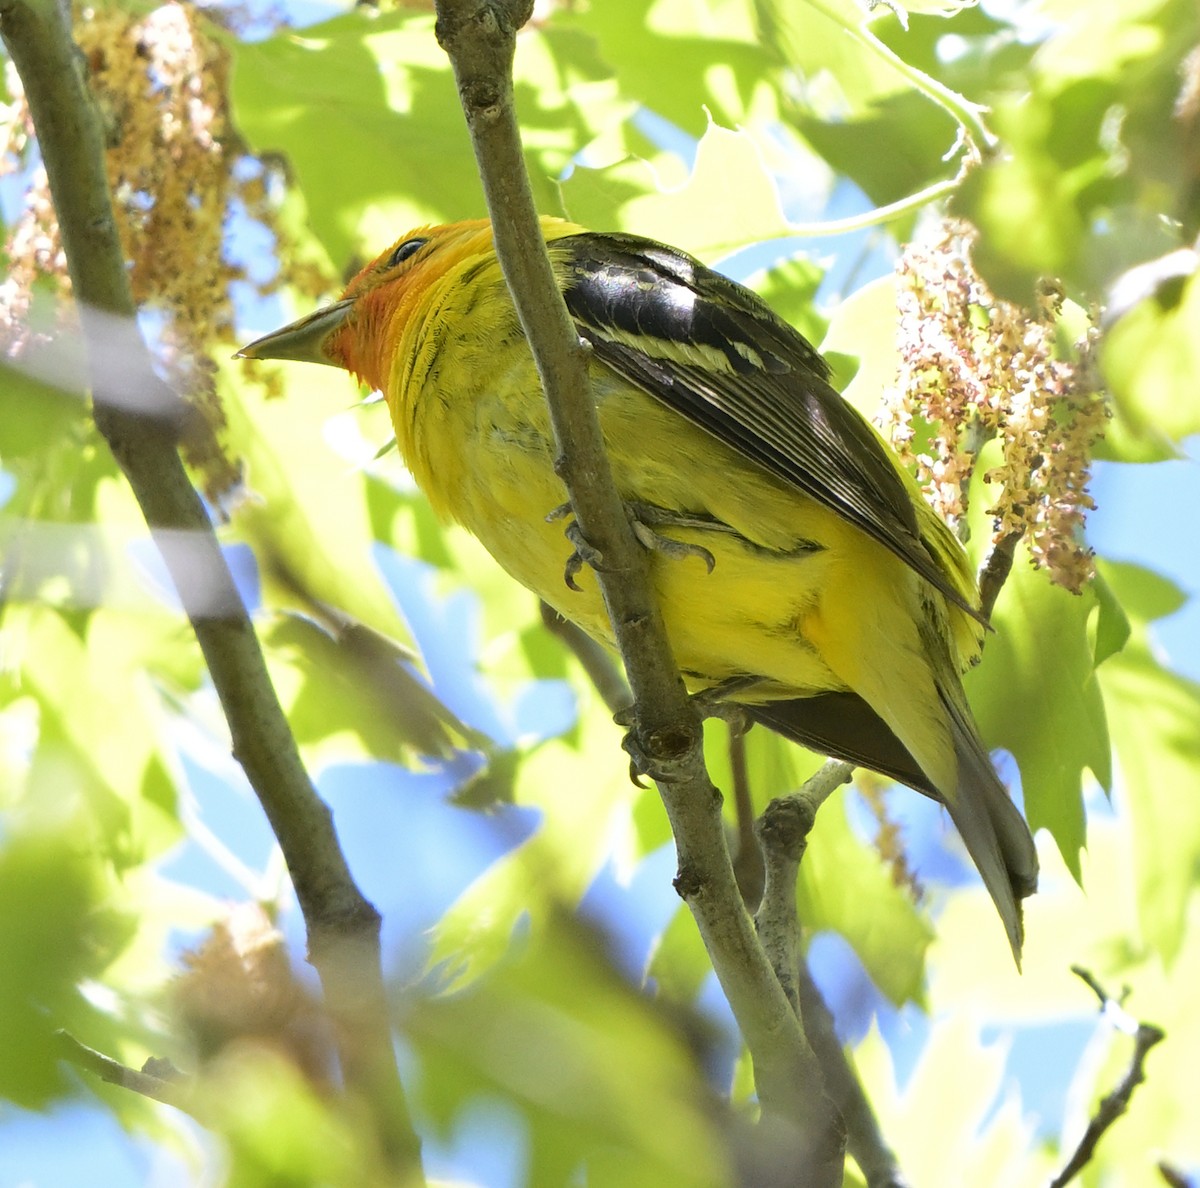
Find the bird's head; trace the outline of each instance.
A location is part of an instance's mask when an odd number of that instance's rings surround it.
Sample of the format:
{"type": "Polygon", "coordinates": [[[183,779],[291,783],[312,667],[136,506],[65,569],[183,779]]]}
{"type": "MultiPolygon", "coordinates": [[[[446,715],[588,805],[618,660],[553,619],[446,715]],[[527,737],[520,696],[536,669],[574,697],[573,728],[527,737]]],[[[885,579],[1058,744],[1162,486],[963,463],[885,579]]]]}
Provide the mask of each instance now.
{"type": "Polygon", "coordinates": [[[485,219],[415,229],[396,241],[350,281],[340,299],[250,343],[237,352],[237,357],[308,362],[340,367],[356,375],[373,388],[387,392],[390,363],[395,357],[400,335],[442,277],[465,261],[492,252],[492,227],[485,219]]]}

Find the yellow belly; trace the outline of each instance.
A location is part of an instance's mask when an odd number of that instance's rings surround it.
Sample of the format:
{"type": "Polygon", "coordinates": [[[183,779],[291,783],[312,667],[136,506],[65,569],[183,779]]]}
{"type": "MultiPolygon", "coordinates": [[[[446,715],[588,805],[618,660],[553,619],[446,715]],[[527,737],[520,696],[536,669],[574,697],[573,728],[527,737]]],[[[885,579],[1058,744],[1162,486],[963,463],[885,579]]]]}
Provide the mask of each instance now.
{"type": "MultiPolygon", "coordinates": [[[[741,458],[736,452],[599,366],[593,383],[615,480],[623,499],[706,517],[733,530],[658,526],[661,536],[707,549],[716,561],[710,573],[700,555],[680,558],[651,551],[650,570],[677,661],[694,688],[749,674],[763,679],[754,696],[779,696],[844,687],[805,639],[804,626],[839,559],[831,543],[846,526],[832,513],[741,458]]],[[[612,645],[611,631],[594,576],[586,569],[577,576],[578,592],[567,587],[564,576],[573,547],[564,534],[565,521],[545,518],[568,500],[565,488],[553,471],[548,415],[540,395],[514,403],[500,394],[509,390],[506,375],[493,373],[495,380],[472,400],[424,411],[425,438],[455,442],[453,449],[428,451],[440,457],[439,511],[469,529],[514,577],[592,635],[612,645]]],[[[891,556],[875,545],[886,565],[891,556]]]]}

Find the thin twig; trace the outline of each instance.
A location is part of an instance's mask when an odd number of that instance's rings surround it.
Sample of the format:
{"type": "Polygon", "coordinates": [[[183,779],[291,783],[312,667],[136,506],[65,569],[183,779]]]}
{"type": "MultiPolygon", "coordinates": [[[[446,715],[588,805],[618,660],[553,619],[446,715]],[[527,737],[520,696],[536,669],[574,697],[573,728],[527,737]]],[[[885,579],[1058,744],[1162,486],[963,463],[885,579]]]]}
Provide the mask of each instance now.
{"type": "Polygon", "coordinates": [[[1145,1081],[1144,1065],[1148,1052],[1165,1038],[1165,1032],[1157,1026],[1134,1020],[1125,1010],[1120,1000],[1114,1000],[1090,972],[1078,966],[1072,966],[1072,971],[1089,985],[1100,1001],[1102,1014],[1119,1030],[1132,1035],[1134,1044],[1128,1068],[1114,1090],[1103,1098],[1069,1160],[1062,1170],[1050,1183],[1049,1188],[1062,1188],[1078,1175],[1092,1158],[1103,1135],[1127,1110],[1136,1087],[1145,1081]]]}
{"type": "Polygon", "coordinates": [[[1011,572],[1016,549],[1024,533],[1018,531],[1009,533],[996,542],[989,552],[980,571],[979,580],[981,599],[981,609],[985,618],[990,618],[999,595],[1011,572]]]}
{"type": "Polygon", "coordinates": [[[1169,1163],[1160,1160],[1156,1166],[1158,1172],[1165,1183],[1171,1188],[1195,1188],[1194,1181],[1189,1178],[1169,1163]]]}
{"type": "Polygon", "coordinates": [[[627,710],[632,702],[632,695],[622,672],[610,653],[574,623],[560,615],[548,603],[541,601],[539,605],[543,623],[550,632],[562,641],[578,660],[607,707],[614,714],[627,710]]]}
{"type": "Polygon", "coordinates": [[[801,938],[796,906],[796,883],[801,861],[815,817],[808,800],[796,795],[774,799],[770,802],[757,822],[756,833],[764,856],[765,880],[762,896],[755,918],[755,925],[772,966],[793,1010],[800,1016],[800,1007],[795,973],[801,962],[801,938]]]}
{"type": "Polygon", "coordinates": [[[796,908],[796,879],[816,813],[830,795],[853,776],[852,765],[831,759],[793,795],[772,801],[759,820],[757,831],[764,857],[766,882],[756,921],[766,951],[804,1025],[805,1034],[821,1066],[825,1089],[845,1122],[849,1149],[867,1180],[868,1188],[907,1188],[895,1155],[885,1139],[857,1074],[836,1035],[831,1014],[811,976],[802,949],[802,931],[796,908]]]}
{"type": "Polygon", "coordinates": [[[189,1080],[183,1079],[168,1079],[131,1068],[84,1044],[65,1030],[58,1030],[56,1034],[62,1058],[95,1075],[104,1082],[116,1085],[189,1114],[193,1113],[189,1080]]]}
{"type": "Polygon", "coordinates": [[[452,62],[493,225],[497,252],[546,392],[558,455],[556,466],[567,487],[576,521],[585,540],[605,558],[597,576],[634,696],[632,745],[657,781],[676,840],[679,866],[675,886],[693,913],[718,976],[754,1062],[757,1090],[769,1128],[785,1137],[791,1156],[804,1158],[809,1185],[841,1185],[843,1157],[840,1125],[823,1095],[819,1070],[797,1019],[772,972],[737,891],[724,834],[720,797],[704,768],[700,716],[689,700],[670,651],[659,608],[648,583],[646,561],[612,482],[587,378],[587,357],[560,295],[544,246],[525,170],[513,107],[512,68],[517,30],[531,14],[529,0],[437,0],[437,36],[452,62]]]}
{"type": "Polygon", "coordinates": [[[801,862],[818,809],[833,791],[851,778],[853,770],[850,764],[830,759],[795,793],[771,801],[756,823],[755,831],[764,862],[764,886],[755,919],[755,926],[768,959],[794,1011],[800,1013],[796,985],[796,970],[803,960],[801,927],[796,908],[796,884],[801,862]]]}
{"type": "Polygon", "coordinates": [[[909,1188],[894,1152],[886,1141],[853,1063],[836,1034],[832,1015],[809,971],[806,958],[802,957],[798,965],[797,988],[800,1009],[806,1033],[822,1068],[826,1089],[845,1121],[849,1151],[866,1180],[867,1188],[909,1188]]]}
{"type": "Polygon", "coordinates": [[[135,310],[107,186],[101,129],[82,74],[84,58],[72,40],[66,5],[50,0],[0,0],[0,35],[21,78],[49,180],[86,342],[96,424],[133,489],[191,622],[230,727],[233,749],[260,800],[285,857],[307,925],[310,958],[321,976],[326,1002],[336,1027],[345,1082],[371,1108],[382,1152],[399,1173],[419,1175],[419,1141],[410,1122],[395,1062],[379,950],[379,916],[354,883],[334,831],[330,812],[312,787],[266,671],[261,650],[198,495],[189,482],[175,446],[187,412],[180,399],[155,377],[149,354],[136,329],[135,310]],[[121,370],[100,365],[113,355],[113,339],[120,347],[121,370]]]}
{"type": "Polygon", "coordinates": [[[734,803],[737,841],[733,861],[735,877],[747,910],[756,911],[762,899],[765,877],[763,854],[757,838],[746,751],[746,734],[750,724],[739,714],[725,714],[724,718],[729,734],[729,759],[734,803]]]}

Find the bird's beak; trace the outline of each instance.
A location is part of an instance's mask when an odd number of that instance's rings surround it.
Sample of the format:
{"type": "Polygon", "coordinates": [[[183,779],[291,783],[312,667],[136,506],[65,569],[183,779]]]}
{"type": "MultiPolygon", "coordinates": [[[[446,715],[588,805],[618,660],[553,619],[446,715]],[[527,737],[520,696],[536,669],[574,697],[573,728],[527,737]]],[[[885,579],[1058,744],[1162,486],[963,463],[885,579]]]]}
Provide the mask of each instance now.
{"type": "Polygon", "coordinates": [[[235,357],[257,359],[288,360],[336,366],[340,365],[326,353],[324,346],[329,337],[344,324],[355,302],[352,297],[331,304],[262,337],[240,349],[235,357]]]}

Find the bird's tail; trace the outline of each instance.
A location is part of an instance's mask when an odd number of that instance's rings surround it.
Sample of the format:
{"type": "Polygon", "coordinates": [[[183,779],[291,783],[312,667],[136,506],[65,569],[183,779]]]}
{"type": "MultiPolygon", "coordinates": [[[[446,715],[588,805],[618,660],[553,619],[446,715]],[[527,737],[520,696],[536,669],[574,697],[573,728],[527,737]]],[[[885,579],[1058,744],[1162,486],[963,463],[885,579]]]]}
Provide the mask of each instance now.
{"type": "Polygon", "coordinates": [[[1037,891],[1038,859],[1032,837],[1026,822],[999,779],[968,712],[943,695],[952,724],[959,774],[956,795],[941,797],[1002,918],[1017,964],[1020,968],[1023,931],[1021,900],[1037,891]]]}
{"type": "Polygon", "coordinates": [[[890,728],[863,699],[848,691],[801,698],[742,705],[750,717],[776,732],[811,749],[888,775],[944,803],[998,910],[1019,967],[1023,930],[1020,900],[1036,891],[1038,870],[1036,851],[1027,825],[994,770],[968,711],[943,692],[958,762],[958,785],[954,796],[944,795],[931,781],[890,728]]]}

